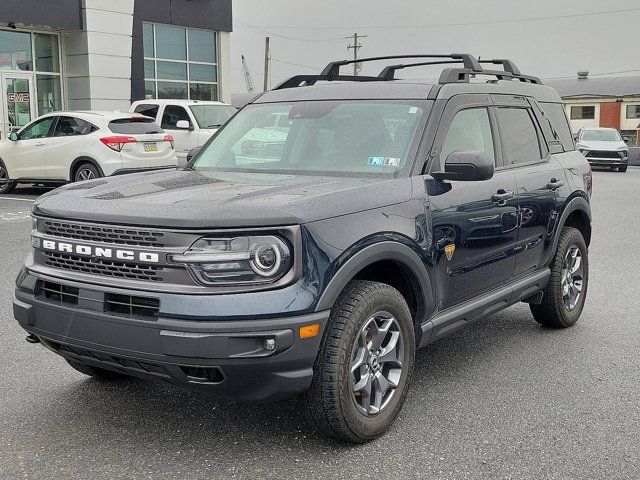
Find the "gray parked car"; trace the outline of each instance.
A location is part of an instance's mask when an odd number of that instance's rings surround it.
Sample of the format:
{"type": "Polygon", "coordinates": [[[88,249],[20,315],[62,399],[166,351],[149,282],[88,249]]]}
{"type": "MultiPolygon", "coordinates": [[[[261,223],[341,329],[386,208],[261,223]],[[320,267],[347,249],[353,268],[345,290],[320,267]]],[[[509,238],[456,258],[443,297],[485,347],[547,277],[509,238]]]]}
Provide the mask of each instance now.
{"type": "Polygon", "coordinates": [[[597,166],[609,167],[613,170],[617,168],[621,172],[626,172],[628,164],[629,153],[629,149],[625,142],[616,129],[596,127],[597,128],[584,128],[579,131],[576,136],[576,147],[587,159],[590,165],[597,166]]]}

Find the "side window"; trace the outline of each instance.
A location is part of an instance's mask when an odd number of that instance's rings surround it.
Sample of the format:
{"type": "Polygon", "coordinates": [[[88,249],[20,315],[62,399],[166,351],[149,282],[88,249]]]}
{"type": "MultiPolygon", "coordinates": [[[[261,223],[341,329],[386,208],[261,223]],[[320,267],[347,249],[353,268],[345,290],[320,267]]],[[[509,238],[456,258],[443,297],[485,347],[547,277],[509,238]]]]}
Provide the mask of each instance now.
{"type": "Polygon", "coordinates": [[[448,155],[455,151],[475,150],[484,152],[487,157],[495,162],[495,156],[492,132],[487,108],[470,108],[458,112],[454,117],[445,138],[440,156],[442,166],[448,155]]]}
{"type": "Polygon", "coordinates": [[[158,114],[159,109],[159,105],[149,104],[140,104],[135,108],[134,112],[146,116],[156,119],[158,114]]]}
{"type": "Polygon", "coordinates": [[[34,139],[39,138],[44,138],[50,136],[51,132],[52,126],[56,117],[46,117],[35,122],[28,126],[19,134],[19,138],[22,140],[34,139]]]}
{"type": "Polygon", "coordinates": [[[74,117],[59,116],[55,129],[54,134],[55,137],[70,136],[85,135],[91,133],[93,126],[91,123],[74,117]]]}
{"type": "Polygon", "coordinates": [[[503,154],[505,165],[522,164],[536,162],[542,159],[538,134],[530,113],[527,109],[521,108],[497,108],[497,115],[503,149],[503,154]]]}
{"type": "Polygon", "coordinates": [[[540,105],[545,115],[549,120],[553,129],[558,136],[563,146],[564,152],[574,150],[574,145],[573,138],[566,115],[566,111],[562,103],[541,103],[540,105]]]}
{"type": "Polygon", "coordinates": [[[183,107],[175,105],[166,105],[163,114],[161,124],[161,129],[176,129],[176,125],[178,121],[185,120],[191,124],[191,120],[187,112],[183,107]]]}

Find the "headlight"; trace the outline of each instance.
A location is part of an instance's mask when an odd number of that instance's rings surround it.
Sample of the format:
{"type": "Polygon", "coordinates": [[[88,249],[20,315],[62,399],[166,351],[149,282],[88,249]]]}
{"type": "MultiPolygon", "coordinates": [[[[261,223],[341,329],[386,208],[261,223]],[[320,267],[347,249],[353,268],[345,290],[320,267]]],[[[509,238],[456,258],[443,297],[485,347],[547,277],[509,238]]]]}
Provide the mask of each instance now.
{"type": "Polygon", "coordinates": [[[584,155],[586,155],[588,152],[588,150],[583,149],[579,149],[579,152],[584,155]]]}
{"type": "Polygon", "coordinates": [[[277,281],[290,271],[292,264],[292,257],[288,242],[276,236],[242,236],[226,238],[203,238],[196,241],[187,251],[182,254],[169,256],[172,262],[184,264],[200,284],[217,286],[245,284],[265,284],[277,281]]]}

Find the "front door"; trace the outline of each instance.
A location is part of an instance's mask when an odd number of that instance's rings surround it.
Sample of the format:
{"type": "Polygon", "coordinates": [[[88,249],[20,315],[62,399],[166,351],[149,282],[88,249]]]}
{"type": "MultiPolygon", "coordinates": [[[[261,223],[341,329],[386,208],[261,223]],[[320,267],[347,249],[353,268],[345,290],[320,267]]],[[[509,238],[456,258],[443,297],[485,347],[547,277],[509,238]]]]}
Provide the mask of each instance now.
{"type": "Polygon", "coordinates": [[[6,139],[11,132],[16,132],[29,123],[35,118],[35,99],[33,93],[33,75],[28,73],[7,72],[0,74],[0,86],[2,90],[0,103],[2,115],[0,119],[0,139],[6,139]]]}
{"type": "Polygon", "coordinates": [[[433,225],[433,232],[436,254],[437,298],[441,308],[449,308],[507,283],[513,274],[515,263],[513,252],[517,243],[518,223],[517,187],[513,171],[501,168],[496,124],[489,97],[481,95],[461,95],[450,100],[445,109],[432,151],[433,162],[430,171],[443,170],[446,157],[454,151],[479,150],[495,162],[496,168],[493,178],[485,181],[440,181],[429,179],[427,185],[433,225]]]}

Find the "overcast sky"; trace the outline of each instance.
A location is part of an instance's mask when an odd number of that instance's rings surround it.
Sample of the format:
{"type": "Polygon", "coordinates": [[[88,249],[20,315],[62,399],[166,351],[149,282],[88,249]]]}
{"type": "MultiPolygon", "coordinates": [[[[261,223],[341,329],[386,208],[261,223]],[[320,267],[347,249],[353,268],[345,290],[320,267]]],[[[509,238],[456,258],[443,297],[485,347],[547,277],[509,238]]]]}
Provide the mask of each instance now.
{"type": "MultiPolygon", "coordinates": [[[[362,39],[361,57],[391,54],[468,52],[484,58],[511,58],[524,73],[546,78],[574,76],[578,69],[587,69],[593,74],[634,70],[631,74],[640,74],[640,5],[637,0],[528,0],[313,0],[234,0],[234,31],[231,35],[233,93],[246,92],[240,57],[244,53],[257,90],[262,88],[263,76],[264,36],[271,35],[272,85],[291,75],[302,73],[317,73],[329,61],[353,56],[346,48],[349,41],[343,37],[356,33],[368,36],[362,39]]],[[[401,77],[435,78],[438,74],[432,70],[414,69],[403,72],[401,77]]],[[[377,73],[381,66],[364,68],[364,73],[377,73]]]]}

